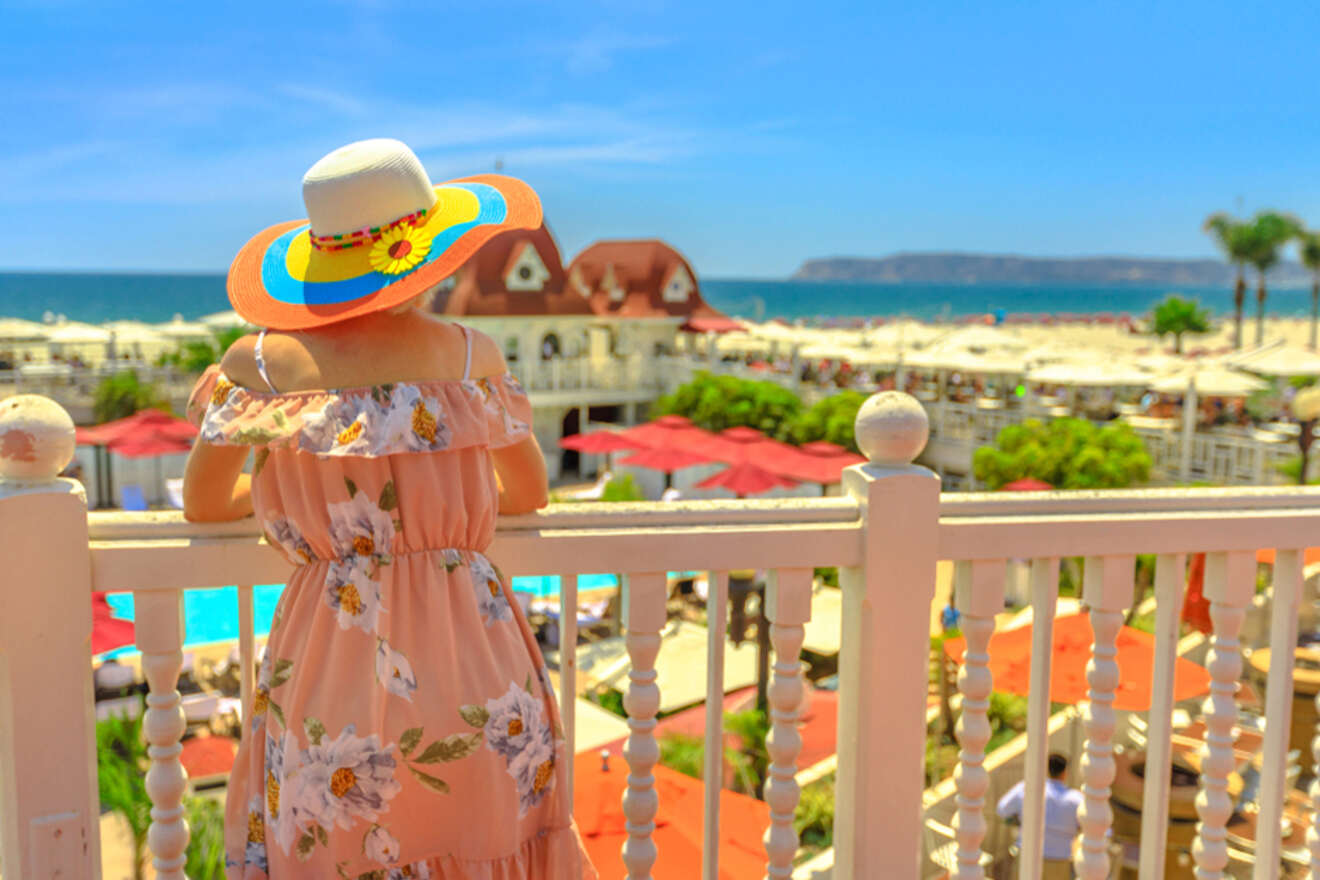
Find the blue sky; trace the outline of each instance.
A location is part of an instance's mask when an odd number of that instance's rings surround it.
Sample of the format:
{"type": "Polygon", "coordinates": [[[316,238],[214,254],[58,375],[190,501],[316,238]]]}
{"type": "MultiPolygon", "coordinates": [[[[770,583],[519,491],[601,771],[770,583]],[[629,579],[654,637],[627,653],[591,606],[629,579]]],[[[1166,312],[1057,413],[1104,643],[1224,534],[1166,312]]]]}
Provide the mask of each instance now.
{"type": "Polygon", "coordinates": [[[1199,223],[1212,210],[1288,209],[1320,226],[1320,11],[1310,2],[1242,3],[1059,2],[818,3],[541,2],[401,3],[389,2],[122,4],[0,1],[0,268],[223,270],[244,239],[270,223],[303,216],[299,184],[304,169],[334,146],[363,137],[395,136],[412,144],[435,179],[491,170],[496,160],[538,189],[566,259],[598,237],[660,236],[683,250],[707,277],[786,276],[806,257],[955,249],[1040,254],[1212,255],[1199,223]]]}

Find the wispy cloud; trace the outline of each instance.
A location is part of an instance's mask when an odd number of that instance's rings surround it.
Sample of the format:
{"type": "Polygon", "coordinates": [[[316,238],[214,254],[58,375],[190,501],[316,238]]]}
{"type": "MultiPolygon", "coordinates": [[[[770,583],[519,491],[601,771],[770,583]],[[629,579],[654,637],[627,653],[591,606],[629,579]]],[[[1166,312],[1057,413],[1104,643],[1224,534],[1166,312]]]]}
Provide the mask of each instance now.
{"type": "Polygon", "coordinates": [[[345,92],[294,83],[285,83],[276,87],[275,91],[283,96],[341,116],[359,116],[367,109],[365,102],[345,92]]]}
{"type": "MultiPolygon", "coordinates": [[[[697,153],[712,143],[711,134],[650,113],[627,114],[609,107],[567,104],[533,111],[492,105],[385,106],[343,95],[345,115],[321,114],[317,124],[295,129],[286,119],[265,138],[212,144],[204,152],[189,142],[155,137],[150,129],[119,141],[75,142],[0,162],[0,205],[66,198],[130,204],[216,204],[296,199],[298,177],[319,155],[345,142],[367,136],[396,136],[413,146],[436,179],[486,168],[500,157],[511,171],[551,166],[654,166],[697,153]],[[350,108],[362,109],[360,116],[346,113],[350,108]]],[[[298,98],[314,104],[325,96],[308,94],[298,98]]]]}
{"type": "Polygon", "coordinates": [[[613,67],[616,56],[622,53],[659,49],[672,45],[674,41],[670,38],[638,34],[625,34],[613,31],[596,31],[566,42],[559,49],[564,55],[566,68],[570,73],[581,76],[604,73],[613,67]]]}

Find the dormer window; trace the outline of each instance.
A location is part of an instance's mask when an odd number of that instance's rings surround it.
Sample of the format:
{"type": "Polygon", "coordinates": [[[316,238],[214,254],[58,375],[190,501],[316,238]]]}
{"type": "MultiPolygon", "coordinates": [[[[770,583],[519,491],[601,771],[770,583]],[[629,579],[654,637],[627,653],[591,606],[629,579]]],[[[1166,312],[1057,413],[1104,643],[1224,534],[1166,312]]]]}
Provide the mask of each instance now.
{"type": "Polygon", "coordinates": [[[551,275],[532,242],[523,242],[516,258],[507,270],[504,280],[506,289],[513,291],[529,291],[533,292],[542,290],[551,275]]]}
{"type": "Polygon", "coordinates": [[[601,287],[607,292],[610,302],[623,302],[626,292],[624,288],[618,281],[615,272],[613,264],[608,264],[601,282],[601,287]]]}
{"type": "Polygon", "coordinates": [[[695,286],[691,277],[685,267],[679,264],[669,275],[662,289],[662,299],[666,302],[680,303],[688,301],[695,286]]]}
{"type": "Polygon", "coordinates": [[[582,277],[581,270],[578,265],[573,265],[570,271],[568,279],[570,285],[578,294],[584,298],[589,298],[591,295],[591,289],[585,282],[582,277]]]}

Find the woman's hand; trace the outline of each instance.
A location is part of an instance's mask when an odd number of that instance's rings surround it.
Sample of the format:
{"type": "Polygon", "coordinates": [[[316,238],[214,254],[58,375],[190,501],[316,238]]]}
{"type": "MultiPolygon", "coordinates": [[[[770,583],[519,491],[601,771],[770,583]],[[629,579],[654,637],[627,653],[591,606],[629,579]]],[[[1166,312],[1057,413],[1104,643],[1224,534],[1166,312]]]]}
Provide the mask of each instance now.
{"type": "Polygon", "coordinates": [[[212,445],[197,439],[186,463],[183,490],[184,516],[190,522],[215,522],[241,519],[253,513],[250,476],[242,472],[250,449],[246,446],[212,445]]]}

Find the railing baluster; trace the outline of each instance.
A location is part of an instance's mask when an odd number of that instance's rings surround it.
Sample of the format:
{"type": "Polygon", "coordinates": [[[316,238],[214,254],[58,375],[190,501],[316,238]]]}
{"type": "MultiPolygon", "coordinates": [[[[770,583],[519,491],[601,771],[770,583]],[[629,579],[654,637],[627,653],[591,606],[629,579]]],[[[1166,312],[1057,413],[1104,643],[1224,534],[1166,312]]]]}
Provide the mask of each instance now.
{"type": "Polygon", "coordinates": [[[1171,786],[1172,719],[1175,671],[1186,566],[1185,554],[1164,554],[1157,557],[1154,584],[1156,602],[1155,653],[1152,674],[1152,701],[1148,715],[1146,769],[1144,775],[1139,880],[1160,880],[1164,877],[1169,810],[1168,800],[1171,786]]]}
{"type": "Polygon", "coordinates": [[[241,708],[240,739],[245,738],[249,723],[255,679],[255,646],[253,596],[253,586],[238,586],[237,597],[239,628],[239,657],[238,672],[241,708]]]}
{"type": "Polygon", "coordinates": [[[1237,716],[1236,694],[1242,671],[1239,635],[1245,616],[1245,608],[1254,593],[1256,564],[1253,552],[1211,553],[1207,558],[1204,593],[1211,604],[1210,614],[1214,629],[1206,665],[1211,675],[1211,692],[1203,705],[1206,726],[1205,743],[1201,751],[1201,790],[1197,796],[1196,807],[1201,821],[1193,848],[1198,880],[1218,880],[1224,876],[1228,862],[1227,825],[1235,805],[1228,791],[1229,779],[1236,767],[1234,751],[1237,716]]]}
{"type": "Polygon", "coordinates": [[[766,876],[771,880],[789,880],[793,872],[793,859],[800,843],[794,825],[794,817],[800,798],[800,789],[795,779],[797,757],[801,750],[802,742],[797,725],[803,694],[800,653],[805,636],[804,624],[810,620],[813,573],[811,568],[772,570],[767,591],[766,617],[771,624],[771,639],[776,656],[768,695],[771,725],[766,744],[770,758],[769,777],[764,788],[764,798],[771,810],[771,823],[763,838],[769,862],[766,876]]]}
{"type": "Polygon", "coordinates": [[[1019,866],[1019,880],[1039,880],[1042,869],[1044,830],[1044,802],[1049,746],[1048,736],[1053,628],[1057,602],[1060,564],[1058,558],[1033,560],[1031,570],[1032,642],[1030,692],[1028,699],[1027,744],[1026,752],[1019,866]]]}
{"type": "Polygon", "coordinates": [[[1109,800],[1116,769],[1112,751],[1116,722],[1112,704],[1121,675],[1116,659],[1116,639],[1123,622],[1123,610],[1131,602],[1135,564],[1134,555],[1086,558],[1084,577],[1084,600],[1089,607],[1094,639],[1092,658],[1087,668],[1089,691],[1084,713],[1087,741],[1081,766],[1083,801],[1077,818],[1082,832],[1081,850],[1075,860],[1076,873],[1081,880],[1103,880],[1109,875],[1110,861],[1107,849],[1107,837],[1113,818],[1109,800]]]}
{"type": "Polygon", "coordinates": [[[578,576],[574,574],[562,574],[560,578],[560,625],[559,648],[560,712],[565,734],[568,759],[568,799],[572,804],[574,781],[572,757],[576,754],[575,746],[577,647],[578,576]]]}
{"type": "Polygon", "coordinates": [[[183,599],[181,590],[135,593],[136,644],[141,653],[142,668],[149,687],[143,729],[151,762],[144,784],[152,803],[148,842],[153,855],[153,865],[159,880],[186,880],[183,868],[186,862],[185,852],[189,838],[182,802],[187,783],[187,775],[179,760],[182,749],[180,742],[186,723],[177,686],[183,660],[183,599]]]}
{"type": "Polygon", "coordinates": [[[1286,773],[1290,734],[1295,652],[1291,647],[1297,644],[1297,619],[1302,582],[1302,552],[1297,550],[1277,550],[1273,569],[1272,600],[1269,643],[1272,647],[1267,680],[1265,714],[1266,723],[1262,759],[1254,880],[1271,880],[1278,875],[1280,866],[1283,810],[1287,789],[1286,773]]]}
{"type": "Polygon", "coordinates": [[[660,632],[666,620],[666,576],[663,571],[625,575],[623,616],[627,626],[626,645],[631,662],[629,688],[623,699],[630,731],[624,750],[624,756],[630,769],[622,804],[629,836],[622,846],[622,858],[628,872],[628,880],[649,880],[658,853],[653,838],[658,802],[653,769],[659,758],[659,748],[654,732],[660,699],[655,663],[660,647],[660,632]]]}
{"type": "Polygon", "coordinates": [[[724,766],[723,733],[724,660],[725,654],[728,588],[728,572],[709,571],[707,575],[708,590],[707,603],[707,631],[708,639],[707,668],[708,678],[705,726],[704,778],[705,810],[703,829],[703,880],[718,880],[719,815],[724,766]]]}
{"type": "Polygon", "coordinates": [[[958,792],[958,809],[953,824],[958,840],[957,865],[952,875],[953,880],[981,880],[984,876],[981,846],[987,831],[987,822],[984,814],[990,777],[984,766],[985,750],[992,733],[987,715],[993,683],[989,663],[988,645],[995,628],[995,616],[1004,610],[1005,563],[1001,560],[989,561],[958,562],[955,571],[956,603],[961,612],[960,624],[966,640],[965,656],[958,676],[958,686],[963,698],[961,715],[957,724],[956,735],[960,746],[959,761],[955,776],[958,792]]]}

